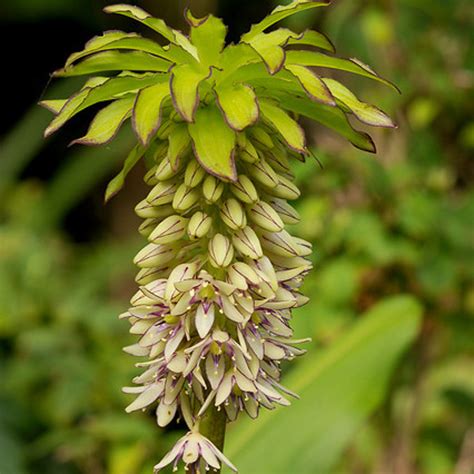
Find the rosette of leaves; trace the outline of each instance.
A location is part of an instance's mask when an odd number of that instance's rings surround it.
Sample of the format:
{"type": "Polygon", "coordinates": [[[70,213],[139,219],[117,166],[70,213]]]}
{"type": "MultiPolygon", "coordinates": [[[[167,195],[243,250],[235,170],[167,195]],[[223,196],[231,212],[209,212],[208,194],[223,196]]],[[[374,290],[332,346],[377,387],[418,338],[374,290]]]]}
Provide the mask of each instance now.
{"type": "Polygon", "coordinates": [[[104,103],[84,136],[73,143],[99,145],[109,142],[129,118],[138,141],[126,160],[121,173],[108,185],[106,200],[120,190],[129,171],[144,156],[152,165],[144,180],[153,189],[135,210],[144,221],[139,231],[150,241],[135,259],[139,289],[124,317],[131,322],[131,332],[139,336],[138,342],[124,350],[144,360],[136,365],[144,370],[125,391],[137,396],[126,411],[142,410],[155,405],[158,425],[165,426],[180,416],[190,429],[155,469],[181,462],[193,473],[220,468],[222,463],[236,469],[222,453],[226,422],[234,420],[242,411],[255,419],[260,409],[289,404],[287,396],[295,396],[280,384],[280,362],[305,353],[291,336],[291,310],[307,301],[298,289],[310,267],[311,244],[289,234],[285,227],[298,222],[298,214],[288,202],[299,197],[289,160],[304,160],[308,152],[304,133],[296,118],[304,115],[341,134],[357,147],[373,153],[376,149],[368,134],[353,129],[347,117],[352,116],[369,125],[394,128],[392,120],[377,107],[362,102],[340,82],[323,76],[321,70],[335,69],[360,75],[394,87],[358,60],[335,57],[333,44],[322,34],[311,30],[300,33],[272,26],[297,12],[328,5],[329,1],[296,0],[278,8],[243,35],[239,43],[226,45],[226,26],[214,15],[196,19],[188,9],[185,14],[190,30],[187,36],[137,7],[121,4],[106,7],[105,12],[120,14],[142,23],[168,42],[165,46],[134,33],[110,31],[89,41],[83,50],[70,56],[63,68],[53,74],[57,77],[90,76],[78,93],[66,99],[43,101],[43,105],[56,114],[45,134],[50,135],[81,111],[104,103]]]}

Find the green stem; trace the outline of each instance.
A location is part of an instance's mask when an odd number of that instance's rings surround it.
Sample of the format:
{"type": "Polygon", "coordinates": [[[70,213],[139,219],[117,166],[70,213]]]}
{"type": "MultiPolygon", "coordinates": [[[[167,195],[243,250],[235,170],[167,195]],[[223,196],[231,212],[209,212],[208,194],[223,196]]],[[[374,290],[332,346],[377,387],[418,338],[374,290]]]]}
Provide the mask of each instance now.
{"type": "Polygon", "coordinates": [[[217,407],[210,406],[200,421],[199,428],[200,433],[214,443],[219,450],[223,451],[225,438],[226,424],[226,414],[224,409],[219,410],[218,412],[217,407]]]}

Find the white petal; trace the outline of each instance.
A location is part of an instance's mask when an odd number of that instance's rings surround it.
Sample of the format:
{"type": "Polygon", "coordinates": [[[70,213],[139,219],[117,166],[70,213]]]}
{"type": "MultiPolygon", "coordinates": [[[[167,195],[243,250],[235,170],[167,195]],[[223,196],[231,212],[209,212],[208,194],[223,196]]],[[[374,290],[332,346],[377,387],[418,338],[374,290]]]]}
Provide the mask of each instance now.
{"type": "Polygon", "coordinates": [[[215,406],[218,406],[222,404],[229,396],[232,390],[232,373],[228,372],[225,376],[220,385],[217,391],[215,403],[215,406]]]}
{"type": "Polygon", "coordinates": [[[180,344],[184,337],[184,331],[181,327],[177,332],[167,343],[165,349],[165,358],[167,362],[171,360],[171,358],[180,344]]]}
{"type": "Polygon", "coordinates": [[[212,389],[216,389],[221,382],[225,372],[225,363],[223,358],[219,358],[217,366],[214,362],[213,355],[209,354],[206,359],[206,372],[207,378],[211,385],[212,389]]]}
{"type": "Polygon", "coordinates": [[[167,453],[162,460],[158,464],[154,466],[154,471],[158,471],[162,469],[169,464],[175,460],[187,439],[187,435],[186,437],[181,438],[175,445],[170,452],[167,453]]]}
{"type": "Polygon", "coordinates": [[[220,464],[217,457],[216,456],[212,450],[206,442],[201,442],[200,445],[202,455],[207,464],[211,466],[211,467],[215,469],[219,469],[220,468],[220,464]]]}
{"type": "Polygon", "coordinates": [[[257,390],[255,386],[249,379],[244,376],[238,371],[237,370],[234,374],[235,379],[237,384],[242,391],[247,392],[257,392],[257,390]]]}
{"type": "Polygon", "coordinates": [[[160,427],[164,427],[168,425],[173,419],[176,413],[177,409],[177,403],[175,400],[172,404],[168,405],[163,402],[160,403],[156,411],[157,418],[157,422],[160,427]]]}
{"type": "Polygon", "coordinates": [[[227,457],[212,443],[208,440],[207,441],[216,456],[225,464],[232,470],[235,472],[238,472],[237,468],[233,465],[227,457]]]}
{"type": "Polygon", "coordinates": [[[176,353],[168,364],[168,369],[169,369],[176,373],[181,373],[185,370],[187,363],[186,357],[183,351],[181,351],[176,353]]]}
{"type": "Polygon", "coordinates": [[[198,443],[194,438],[190,437],[186,443],[183,455],[183,462],[186,464],[190,464],[196,462],[199,457],[199,447],[198,443]]]}
{"type": "Polygon", "coordinates": [[[196,313],[195,322],[196,328],[198,332],[200,337],[203,338],[208,334],[214,323],[215,316],[214,315],[214,304],[211,305],[207,313],[205,312],[202,304],[200,304],[197,309],[196,313]]]}
{"type": "Polygon", "coordinates": [[[162,384],[152,384],[144,391],[126,408],[126,412],[129,413],[138,410],[142,409],[153,403],[161,394],[163,390],[162,384]]]}
{"type": "Polygon", "coordinates": [[[222,303],[222,309],[224,313],[225,316],[229,319],[235,322],[240,323],[244,322],[244,316],[239,312],[234,304],[232,304],[228,298],[224,296],[221,297],[222,303]]]}

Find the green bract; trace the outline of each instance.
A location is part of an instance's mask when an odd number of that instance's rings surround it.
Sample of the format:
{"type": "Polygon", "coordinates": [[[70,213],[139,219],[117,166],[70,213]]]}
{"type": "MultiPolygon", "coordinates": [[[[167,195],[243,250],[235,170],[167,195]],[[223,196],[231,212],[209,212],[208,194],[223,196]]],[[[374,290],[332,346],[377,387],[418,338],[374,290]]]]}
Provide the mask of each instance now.
{"type": "Polygon", "coordinates": [[[375,146],[367,134],[353,129],[346,116],[352,114],[361,121],[372,126],[394,127],[392,120],[376,107],[362,102],[338,81],[320,76],[320,71],[311,67],[336,69],[358,74],[395,87],[357,60],[335,58],[332,43],[321,33],[310,31],[298,34],[284,28],[266,32],[274,24],[295,13],[327,5],[329,1],[294,1],[289,5],[279,7],[242,37],[238,44],[225,45],[226,28],[221,20],[211,15],[198,20],[187,10],[186,17],[191,29],[188,36],[169,27],[140,8],[122,4],[105,7],[105,11],[129,17],[147,26],[170,42],[164,46],[134,33],[110,31],[89,41],[84,50],[71,55],[64,68],[53,73],[57,78],[84,75],[92,76],[80,91],[65,101],[45,101],[41,103],[57,114],[45,133],[49,136],[78,113],[98,103],[110,102],[94,119],[87,134],[75,142],[100,145],[112,139],[125,121],[131,119],[136,135],[145,148],[163,138],[180,134],[183,144],[187,133],[191,138],[196,157],[208,172],[224,180],[235,181],[237,177],[235,159],[240,134],[247,136],[255,128],[280,134],[282,142],[299,154],[307,153],[302,131],[291,116],[295,113],[319,122],[341,134],[357,147],[370,152],[375,152],[375,146]],[[187,124],[188,130],[172,131],[180,123],[187,124]],[[308,45],[318,50],[307,50],[308,45]]]}
{"type": "Polygon", "coordinates": [[[73,54],[56,76],[92,75],[80,90],[69,99],[43,102],[56,116],[46,131],[48,136],[81,111],[99,103],[107,103],[95,116],[86,135],[73,143],[100,145],[112,140],[124,122],[130,118],[139,143],[132,149],[121,172],[108,184],[106,200],[122,189],[127,173],[145,155],[152,166],[144,178],[151,192],[134,210],[144,221],[139,230],[149,242],[135,259],[139,289],[124,316],[131,324],[131,333],[140,337],[137,343],[124,349],[131,355],[148,359],[136,365],[146,370],[124,391],[137,397],[127,408],[128,413],[156,405],[157,424],[164,427],[180,416],[190,429],[155,468],[157,472],[169,464],[183,462],[190,473],[203,473],[212,468],[218,471],[223,464],[237,470],[221,451],[226,423],[245,411],[251,418],[257,417],[260,409],[291,404],[285,396],[296,396],[280,384],[280,363],[305,353],[297,346],[309,340],[294,340],[291,326],[292,310],[309,301],[300,291],[304,278],[311,269],[311,244],[290,234],[284,227],[298,222],[299,215],[288,202],[299,197],[289,158],[303,160],[308,153],[304,131],[297,121],[298,116],[306,116],[339,133],[360,149],[376,151],[370,136],[352,128],[348,114],[371,126],[394,127],[392,120],[377,108],[362,101],[336,80],[319,76],[317,67],[351,72],[391,85],[359,61],[336,58],[331,41],[313,30],[298,34],[283,28],[268,32],[271,26],[296,12],[327,5],[328,1],[296,0],[286,6],[279,7],[242,37],[239,44],[226,46],[226,26],[212,15],[199,19],[186,10],[190,31],[188,37],[137,7],[122,5],[108,6],[105,11],[124,15],[143,23],[169,41],[165,47],[141,36],[112,30],[90,41],[83,51],[73,54]]]}

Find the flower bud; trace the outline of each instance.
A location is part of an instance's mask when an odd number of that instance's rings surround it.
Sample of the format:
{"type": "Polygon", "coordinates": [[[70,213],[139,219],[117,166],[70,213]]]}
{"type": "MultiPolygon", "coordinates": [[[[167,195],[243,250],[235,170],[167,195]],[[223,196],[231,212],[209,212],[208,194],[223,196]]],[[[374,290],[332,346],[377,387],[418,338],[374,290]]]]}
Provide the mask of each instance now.
{"type": "Polygon", "coordinates": [[[257,191],[253,183],[247,176],[243,175],[239,175],[237,182],[232,184],[230,188],[234,195],[241,201],[247,204],[252,204],[256,203],[259,199],[257,191]]]}
{"type": "Polygon", "coordinates": [[[158,181],[165,181],[175,176],[176,172],[176,171],[172,169],[169,159],[165,158],[158,165],[155,172],[155,176],[158,181]]]}
{"type": "Polygon", "coordinates": [[[258,161],[259,157],[258,152],[255,147],[252,143],[247,137],[245,133],[242,133],[237,135],[237,143],[240,148],[240,158],[249,163],[254,163],[258,161]]]}
{"type": "Polygon", "coordinates": [[[295,242],[299,249],[299,256],[303,257],[308,256],[312,254],[312,244],[309,242],[303,239],[297,237],[293,237],[294,242],[295,242]]]}
{"type": "Polygon", "coordinates": [[[160,221],[158,220],[160,219],[149,218],[142,222],[142,224],[140,225],[138,230],[141,235],[147,238],[148,238],[160,221]]]}
{"type": "Polygon", "coordinates": [[[260,277],[257,274],[250,266],[243,262],[236,262],[230,266],[227,274],[229,282],[234,285],[241,290],[247,290],[249,283],[255,286],[259,284],[261,281],[260,277]]]}
{"type": "Polygon", "coordinates": [[[279,184],[279,177],[270,165],[263,159],[254,164],[249,167],[249,172],[253,178],[254,178],[263,185],[269,188],[273,188],[279,184]]]}
{"type": "MultiPolygon", "coordinates": [[[[157,132],[157,137],[161,140],[166,140],[168,137],[171,131],[173,122],[170,120],[165,120],[160,127],[157,132]]],[[[166,149],[168,148],[166,143],[166,149]]]]}
{"type": "Polygon", "coordinates": [[[190,187],[195,187],[199,185],[202,181],[206,173],[204,169],[197,160],[191,159],[186,169],[184,179],[185,184],[190,187]]]}
{"type": "Polygon", "coordinates": [[[163,218],[168,216],[174,213],[174,211],[172,207],[168,205],[166,206],[155,206],[151,205],[147,200],[143,200],[135,207],[135,211],[138,216],[145,219],[150,218],[163,218]]]}
{"type": "Polygon", "coordinates": [[[273,198],[269,201],[270,204],[280,216],[282,220],[285,224],[291,225],[292,224],[296,224],[300,222],[300,217],[297,211],[289,204],[285,200],[277,198],[273,198]]]}
{"type": "Polygon", "coordinates": [[[298,245],[290,234],[287,231],[283,230],[279,232],[263,232],[261,236],[261,241],[264,248],[278,255],[285,257],[297,257],[300,253],[300,249],[298,245]]]}
{"type": "Polygon", "coordinates": [[[165,182],[159,182],[152,190],[149,194],[146,199],[149,203],[155,206],[159,206],[173,202],[172,201],[177,189],[176,183],[169,181],[165,182]]]}
{"type": "Polygon", "coordinates": [[[301,193],[300,192],[296,185],[286,178],[282,176],[279,176],[279,182],[277,186],[267,191],[274,196],[285,199],[290,200],[294,200],[299,198],[301,193]]]}
{"type": "Polygon", "coordinates": [[[149,240],[157,244],[166,244],[174,242],[180,239],[185,235],[186,229],[187,219],[180,216],[175,215],[167,218],[160,223],[151,234],[149,237],[149,240]]]}
{"type": "Polygon", "coordinates": [[[137,254],[134,260],[134,264],[141,268],[150,268],[158,266],[169,262],[175,258],[177,251],[176,247],[171,245],[159,245],[152,243],[150,243],[137,254]]]}
{"type": "Polygon", "coordinates": [[[254,127],[250,129],[250,134],[255,141],[262,146],[266,148],[271,149],[275,146],[274,145],[273,141],[268,133],[264,131],[261,127],[254,127]]]}
{"type": "Polygon", "coordinates": [[[214,177],[215,176],[208,175],[204,181],[203,186],[203,194],[207,202],[214,203],[218,201],[222,195],[224,190],[224,186],[223,182],[214,177]]]}
{"type": "Polygon", "coordinates": [[[243,228],[247,225],[247,219],[245,211],[240,203],[234,198],[230,198],[223,204],[221,208],[220,213],[221,218],[225,224],[233,230],[237,230],[243,228]]]}
{"type": "Polygon", "coordinates": [[[202,238],[207,235],[212,225],[212,218],[204,213],[199,211],[194,214],[189,221],[187,230],[188,234],[191,239],[198,239],[202,238]]]}
{"type": "Polygon", "coordinates": [[[210,263],[216,268],[223,267],[227,267],[231,263],[234,256],[234,250],[232,245],[229,239],[223,235],[218,233],[211,239],[208,246],[209,256],[210,263]]]}
{"type": "Polygon", "coordinates": [[[286,149],[277,145],[276,147],[269,152],[265,155],[268,162],[272,167],[276,171],[285,174],[290,174],[292,173],[290,165],[288,159],[286,149]]]}
{"type": "Polygon", "coordinates": [[[172,206],[177,211],[183,212],[191,208],[198,201],[200,196],[197,190],[189,187],[185,184],[179,186],[173,199],[172,206]]]}
{"type": "Polygon", "coordinates": [[[135,278],[136,283],[142,286],[148,284],[166,276],[170,269],[171,264],[164,264],[159,267],[147,268],[140,269],[140,270],[135,278]]]}
{"type": "Polygon", "coordinates": [[[244,256],[248,257],[255,260],[263,256],[262,248],[259,240],[256,234],[251,228],[247,226],[233,235],[232,239],[234,247],[244,256]]]}
{"type": "Polygon", "coordinates": [[[144,181],[147,185],[152,186],[156,185],[158,182],[157,178],[156,180],[155,173],[157,168],[158,167],[154,166],[146,173],[144,177],[144,181]]]}
{"type": "Polygon", "coordinates": [[[249,213],[248,213],[251,220],[260,227],[265,230],[272,232],[278,232],[284,229],[284,225],[280,217],[276,211],[267,203],[263,201],[260,201],[250,208],[249,213]]]}

